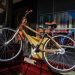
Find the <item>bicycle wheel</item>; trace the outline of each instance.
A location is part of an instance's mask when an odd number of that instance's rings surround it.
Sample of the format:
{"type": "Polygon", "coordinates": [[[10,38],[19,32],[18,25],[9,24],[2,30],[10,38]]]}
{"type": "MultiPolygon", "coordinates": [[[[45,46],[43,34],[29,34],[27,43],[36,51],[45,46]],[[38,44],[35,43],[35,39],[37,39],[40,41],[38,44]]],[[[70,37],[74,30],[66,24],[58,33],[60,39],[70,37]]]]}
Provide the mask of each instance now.
{"type": "MultiPolygon", "coordinates": [[[[75,46],[75,41],[69,37],[63,35],[60,35],[52,37],[56,42],[60,44],[62,48],[60,49],[62,50],[54,54],[49,53],[45,52],[44,51],[44,56],[45,60],[48,65],[53,71],[59,72],[63,72],[72,71],[70,70],[74,69],[75,65],[75,49],[74,44],[75,46]]],[[[52,49],[52,50],[56,49],[56,45],[55,47],[54,43],[51,43],[53,42],[49,39],[48,39],[45,44],[44,47],[44,49],[52,49]]]]}
{"type": "Polygon", "coordinates": [[[6,44],[5,43],[12,38],[15,33],[15,30],[14,30],[7,28],[2,28],[4,29],[0,29],[0,61],[2,61],[3,62],[12,60],[17,57],[20,53],[22,49],[22,41],[20,35],[18,33],[16,36],[10,43],[6,44]],[[17,39],[19,36],[19,40],[17,39]]]}

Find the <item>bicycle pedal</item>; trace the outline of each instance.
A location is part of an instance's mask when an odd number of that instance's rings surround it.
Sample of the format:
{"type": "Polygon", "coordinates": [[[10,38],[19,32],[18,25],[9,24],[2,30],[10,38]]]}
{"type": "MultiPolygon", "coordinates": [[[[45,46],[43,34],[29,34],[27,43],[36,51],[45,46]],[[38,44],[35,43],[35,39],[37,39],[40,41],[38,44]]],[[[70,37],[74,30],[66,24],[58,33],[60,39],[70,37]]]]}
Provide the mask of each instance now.
{"type": "Polygon", "coordinates": [[[36,61],[32,59],[28,58],[25,57],[24,60],[26,62],[34,65],[36,61]]]}

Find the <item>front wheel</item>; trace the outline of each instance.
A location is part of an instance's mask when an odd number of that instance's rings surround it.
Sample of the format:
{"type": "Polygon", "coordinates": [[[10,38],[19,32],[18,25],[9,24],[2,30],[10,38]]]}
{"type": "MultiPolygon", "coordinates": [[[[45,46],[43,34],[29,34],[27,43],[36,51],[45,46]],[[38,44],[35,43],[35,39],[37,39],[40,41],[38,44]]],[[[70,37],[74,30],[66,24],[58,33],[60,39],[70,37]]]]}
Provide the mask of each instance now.
{"type": "Polygon", "coordinates": [[[0,61],[3,62],[12,60],[18,56],[21,52],[22,48],[22,42],[21,38],[19,34],[17,34],[15,38],[7,44],[4,44],[11,39],[15,33],[16,31],[12,29],[8,28],[3,28],[1,29],[0,30],[0,61]],[[18,38],[19,38],[19,39],[18,40],[18,38]]]}
{"type": "MultiPolygon", "coordinates": [[[[44,52],[44,57],[46,62],[53,71],[60,72],[65,72],[70,71],[75,68],[75,41],[69,37],[62,35],[57,35],[59,36],[54,36],[53,38],[57,43],[61,45],[62,48],[60,49],[62,49],[61,52],[58,52],[54,54],[52,53],[44,52]]],[[[44,49],[49,49],[47,50],[52,49],[54,49],[52,50],[56,49],[56,47],[54,43],[49,39],[48,39],[45,44],[44,47],[44,49]]]]}

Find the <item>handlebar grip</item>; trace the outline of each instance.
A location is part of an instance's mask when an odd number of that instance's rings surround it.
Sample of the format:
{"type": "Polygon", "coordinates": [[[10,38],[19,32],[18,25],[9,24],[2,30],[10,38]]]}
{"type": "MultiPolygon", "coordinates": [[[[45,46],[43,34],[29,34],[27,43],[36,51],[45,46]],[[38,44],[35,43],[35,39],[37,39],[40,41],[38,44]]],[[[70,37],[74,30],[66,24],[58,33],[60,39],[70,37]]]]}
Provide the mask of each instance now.
{"type": "Polygon", "coordinates": [[[27,9],[26,13],[31,13],[32,11],[33,10],[29,10],[29,12],[27,9]]]}
{"type": "Polygon", "coordinates": [[[33,11],[31,10],[28,12],[31,13],[33,11]]]}

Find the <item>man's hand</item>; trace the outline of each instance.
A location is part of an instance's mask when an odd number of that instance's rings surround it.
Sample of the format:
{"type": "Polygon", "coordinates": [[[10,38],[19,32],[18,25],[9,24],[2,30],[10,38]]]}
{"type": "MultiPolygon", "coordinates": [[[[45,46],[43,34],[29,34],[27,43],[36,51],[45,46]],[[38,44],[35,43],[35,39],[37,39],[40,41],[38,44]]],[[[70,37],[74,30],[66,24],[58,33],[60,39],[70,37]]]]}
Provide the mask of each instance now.
{"type": "Polygon", "coordinates": [[[27,20],[26,17],[23,17],[21,24],[22,25],[26,25],[27,24],[27,20]]]}
{"type": "Polygon", "coordinates": [[[22,30],[23,28],[23,26],[27,25],[27,21],[26,17],[23,17],[23,18],[20,25],[19,29],[22,30]]]}

